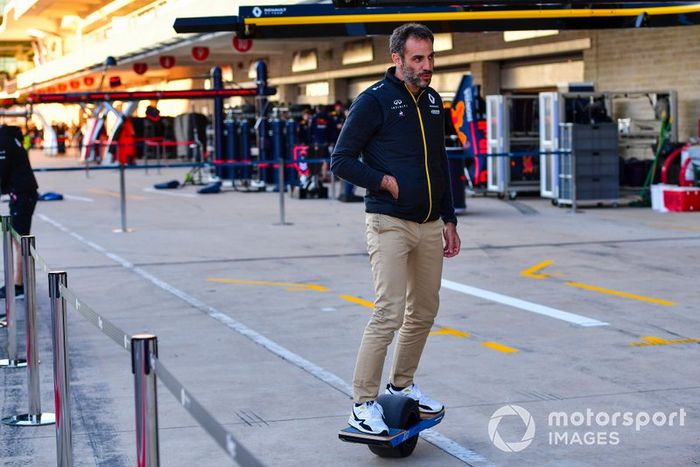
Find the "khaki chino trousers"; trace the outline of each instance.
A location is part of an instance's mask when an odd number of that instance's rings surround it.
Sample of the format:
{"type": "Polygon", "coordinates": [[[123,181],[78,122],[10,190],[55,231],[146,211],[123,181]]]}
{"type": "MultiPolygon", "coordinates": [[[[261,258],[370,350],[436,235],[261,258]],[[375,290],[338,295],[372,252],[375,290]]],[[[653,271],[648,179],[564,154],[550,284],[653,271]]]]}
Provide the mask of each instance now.
{"type": "Polygon", "coordinates": [[[392,341],[397,330],[399,331],[389,381],[397,387],[410,386],[439,306],[439,293],[443,263],[442,220],[421,224],[381,214],[367,213],[366,218],[367,243],[375,289],[374,313],[365,329],[357,359],[353,381],[354,401],[360,403],[377,398],[388,346],[392,341]]]}

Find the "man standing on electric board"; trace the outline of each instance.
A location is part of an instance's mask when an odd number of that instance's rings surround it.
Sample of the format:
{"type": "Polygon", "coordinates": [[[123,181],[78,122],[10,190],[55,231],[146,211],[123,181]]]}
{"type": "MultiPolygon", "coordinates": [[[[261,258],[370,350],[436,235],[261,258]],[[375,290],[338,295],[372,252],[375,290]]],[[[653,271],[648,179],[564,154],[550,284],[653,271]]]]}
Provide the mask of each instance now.
{"type": "Polygon", "coordinates": [[[353,104],[332,155],[332,169],[337,176],[366,189],[366,235],[375,290],[374,312],[365,330],[357,358],[353,382],[354,405],[348,424],[362,432],[373,434],[388,434],[381,406],[376,403],[387,349],[397,331],[398,337],[386,393],[403,395],[417,400],[421,411],[435,413],[443,411],[443,404],[424,395],[412,380],[438,309],[443,257],[455,257],[461,250],[452,200],[444,140],[444,119],[442,102],[437,92],[429,87],[434,67],[433,35],[427,27],[419,24],[406,24],[395,29],[390,39],[391,58],[395,66],[388,69],[384,78],[360,94],[353,104]]]}

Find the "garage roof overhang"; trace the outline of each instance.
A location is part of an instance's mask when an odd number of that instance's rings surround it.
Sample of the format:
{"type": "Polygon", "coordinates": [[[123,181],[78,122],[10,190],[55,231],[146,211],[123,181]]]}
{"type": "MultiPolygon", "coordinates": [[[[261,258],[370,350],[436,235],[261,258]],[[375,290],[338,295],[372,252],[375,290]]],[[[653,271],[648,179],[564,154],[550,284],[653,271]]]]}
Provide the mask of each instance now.
{"type": "MultiPolygon", "coordinates": [[[[544,0],[540,2],[503,2],[487,3],[466,1],[459,5],[422,7],[417,6],[385,7],[334,8],[333,4],[253,7],[240,7],[238,16],[178,18],[173,26],[178,33],[198,32],[235,31],[242,36],[258,38],[344,37],[390,34],[399,25],[408,22],[421,22],[437,33],[551,29],[596,29],[675,26],[700,24],[700,2],[632,2],[560,1],[544,0]]],[[[420,4],[416,1],[396,0],[402,4],[420,4]]],[[[371,4],[381,1],[358,0],[371,4]]],[[[380,3],[393,3],[385,0],[380,3]]]]}

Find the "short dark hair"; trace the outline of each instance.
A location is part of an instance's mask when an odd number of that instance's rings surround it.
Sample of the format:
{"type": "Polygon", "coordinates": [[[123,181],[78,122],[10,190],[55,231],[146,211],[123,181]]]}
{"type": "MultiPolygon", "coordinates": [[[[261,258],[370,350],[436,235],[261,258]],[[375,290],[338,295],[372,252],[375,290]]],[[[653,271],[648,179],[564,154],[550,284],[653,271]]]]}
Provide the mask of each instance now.
{"type": "Polygon", "coordinates": [[[405,50],[405,44],[409,37],[413,37],[418,39],[429,40],[433,43],[434,41],[434,37],[431,31],[424,25],[416,23],[407,23],[396,28],[390,37],[389,44],[390,53],[396,53],[403,57],[405,50]]]}

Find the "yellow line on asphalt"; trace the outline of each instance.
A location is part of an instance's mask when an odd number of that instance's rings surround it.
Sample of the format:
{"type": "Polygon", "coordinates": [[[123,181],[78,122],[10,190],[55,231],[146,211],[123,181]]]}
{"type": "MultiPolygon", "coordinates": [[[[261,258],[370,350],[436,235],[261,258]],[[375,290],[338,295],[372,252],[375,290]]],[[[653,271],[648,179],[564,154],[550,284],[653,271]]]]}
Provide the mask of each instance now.
{"type": "Polygon", "coordinates": [[[330,289],[324,286],[316,284],[282,282],[257,281],[253,280],[226,279],[220,278],[209,278],[208,281],[212,282],[251,285],[273,286],[280,287],[287,287],[289,291],[299,291],[310,290],[322,292],[330,291],[330,289]]]}
{"type": "Polygon", "coordinates": [[[643,296],[610,289],[588,284],[577,282],[565,282],[566,285],[577,288],[609,295],[617,296],[664,306],[672,306],[676,305],[676,302],[650,297],[643,296]]]}
{"type": "Polygon", "coordinates": [[[660,228],[677,231],[690,232],[700,232],[700,228],[696,228],[685,226],[680,226],[668,223],[649,223],[650,226],[660,228]]]}
{"type": "Polygon", "coordinates": [[[471,334],[467,332],[460,331],[456,329],[447,327],[443,327],[435,331],[429,332],[429,336],[448,335],[461,338],[468,338],[471,334]]]}
{"type": "MultiPolygon", "coordinates": [[[[88,191],[95,194],[103,195],[112,197],[116,198],[120,198],[120,194],[116,192],[113,192],[93,189],[89,189],[88,191]]],[[[142,197],[137,195],[126,195],[127,200],[128,199],[135,200],[143,200],[147,199],[146,197],[142,197]]]]}
{"type": "Polygon", "coordinates": [[[668,345],[679,344],[696,343],[700,343],[700,339],[696,338],[691,338],[675,339],[669,340],[662,338],[654,336],[644,336],[640,339],[644,342],[634,342],[629,345],[632,346],[638,347],[645,346],[668,345]]]}
{"type": "Polygon", "coordinates": [[[551,260],[547,260],[529,268],[524,270],[519,273],[523,276],[541,280],[547,278],[552,277],[552,274],[545,274],[538,272],[543,269],[553,264],[555,262],[551,260]]]}
{"type": "Polygon", "coordinates": [[[343,294],[339,296],[339,297],[344,300],[353,303],[372,309],[374,308],[374,304],[371,302],[358,297],[343,294]]]}
{"type": "Polygon", "coordinates": [[[482,346],[498,351],[505,353],[514,353],[519,352],[519,350],[499,343],[490,341],[486,341],[481,343],[482,346]]]}
{"type": "MultiPolygon", "coordinates": [[[[442,327],[435,331],[429,332],[429,336],[448,335],[461,338],[467,338],[471,336],[470,332],[461,331],[448,327],[442,327]]],[[[506,353],[513,353],[518,352],[518,350],[508,346],[494,342],[482,342],[481,345],[494,350],[506,353]]],[[[370,309],[374,309],[374,305],[372,302],[350,295],[339,295],[340,298],[349,302],[357,304],[370,309]]]]}

